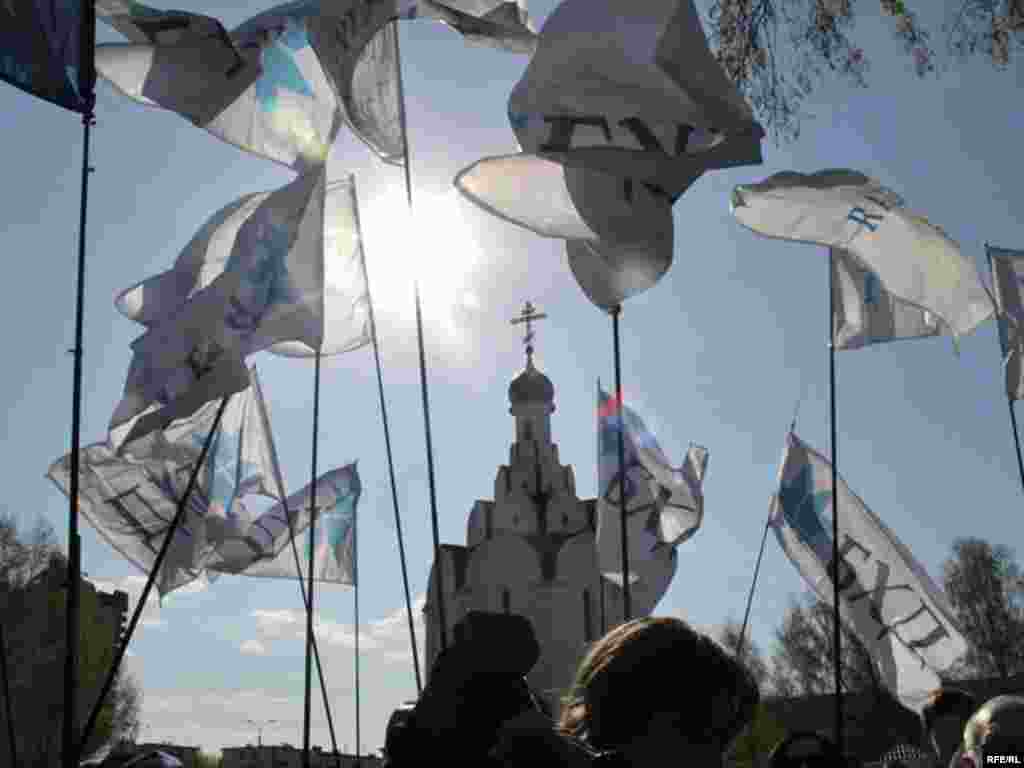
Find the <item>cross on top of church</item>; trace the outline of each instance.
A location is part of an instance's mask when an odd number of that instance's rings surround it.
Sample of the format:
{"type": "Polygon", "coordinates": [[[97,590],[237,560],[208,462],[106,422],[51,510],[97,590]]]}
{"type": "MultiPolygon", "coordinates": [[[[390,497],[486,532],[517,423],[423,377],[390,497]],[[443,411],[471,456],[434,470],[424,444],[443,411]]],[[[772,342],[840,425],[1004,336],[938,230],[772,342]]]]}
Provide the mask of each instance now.
{"type": "Polygon", "coordinates": [[[532,322],[547,318],[546,313],[537,313],[535,308],[531,302],[527,301],[519,317],[511,320],[511,324],[515,324],[526,323],[526,334],[523,338],[523,342],[526,346],[527,362],[528,366],[532,365],[532,355],[534,351],[532,344],[535,338],[535,334],[532,328],[532,322]]]}

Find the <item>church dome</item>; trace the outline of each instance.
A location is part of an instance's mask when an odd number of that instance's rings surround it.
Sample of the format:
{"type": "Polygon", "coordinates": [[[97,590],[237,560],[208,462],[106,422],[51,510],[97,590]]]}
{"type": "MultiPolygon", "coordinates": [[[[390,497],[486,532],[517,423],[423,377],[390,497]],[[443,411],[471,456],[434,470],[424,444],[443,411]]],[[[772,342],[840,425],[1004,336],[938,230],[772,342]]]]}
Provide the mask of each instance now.
{"type": "Polygon", "coordinates": [[[552,403],[554,398],[554,388],[551,382],[545,375],[535,368],[530,359],[525,370],[511,382],[508,392],[511,404],[534,402],[532,403],[552,403]]]}

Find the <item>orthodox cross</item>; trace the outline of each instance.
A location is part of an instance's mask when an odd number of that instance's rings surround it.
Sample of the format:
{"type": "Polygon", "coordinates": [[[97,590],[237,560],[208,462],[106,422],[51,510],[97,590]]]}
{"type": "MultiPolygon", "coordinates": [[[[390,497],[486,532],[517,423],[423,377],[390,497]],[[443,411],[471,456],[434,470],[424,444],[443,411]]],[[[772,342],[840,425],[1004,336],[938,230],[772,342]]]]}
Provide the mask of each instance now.
{"type": "Polygon", "coordinates": [[[532,327],[532,322],[547,318],[546,313],[537,313],[535,308],[531,302],[527,301],[519,317],[511,320],[511,324],[515,324],[526,323],[526,334],[523,339],[526,349],[528,364],[532,363],[532,355],[534,351],[532,344],[535,337],[532,327]]]}

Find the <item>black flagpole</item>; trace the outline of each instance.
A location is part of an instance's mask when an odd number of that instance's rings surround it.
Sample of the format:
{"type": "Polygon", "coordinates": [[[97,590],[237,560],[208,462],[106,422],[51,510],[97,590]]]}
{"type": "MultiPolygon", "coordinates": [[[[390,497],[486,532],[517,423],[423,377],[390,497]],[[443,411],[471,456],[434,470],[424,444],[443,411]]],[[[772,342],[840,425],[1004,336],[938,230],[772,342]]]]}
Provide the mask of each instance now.
{"type": "MultiPolygon", "coordinates": [[[[295,534],[291,511],[288,507],[285,485],[280,473],[280,466],[272,437],[272,433],[258,376],[254,367],[252,376],[253,384],[257,393],[259,408],[265,431],[268,436],[275,476],[289,529],[289,541],[295,564],[302,602],[305,610],[309,612],[309,605],[306,596],[305,586],[302,579],[301,565],[295,541],[295,534]]],[[[337,746],[332,714],[326,687],[315,634],[312,639],[312,647],[325,710],[327,718],[333,750],[337,754],[337,746]]]]}
{"type": "Polygon", "coordinates": [[[311,695],[311,651],[313,634],[314,598],[314,566],[315,526],[317,514],[316,495],[320,386],[320,350],[317,348],[315,358],[314,401],[312,447],[312,459],[310,497],[310,512],[307,585],[308,606],[307,614],[305,654],[304,721],[303,726],[303,768],[311,768],[310,737],[311,695]]]}
{"type": "Polygon", "coordinates": [[[85,263],[89,173],[95,170],[89,165],[90,129],[95,123],[94,113],[95,101],[95,9],[93,3],[86,3],[82,23],[82,71],[79,77],[85,109],[82,115],[83,135],[83,152],[77,273],[77,284],[73,378],[72,424],[70,472],[68,558],[68,580],[67,584],[64,687],[64,703],[62,737],[63,768],[76,768],[78,760],[77,741],[78,648],[81,565],[78,521],[79,513],[79,477],[80,467],[84,302],[85,263]]]}
{"type": "Polygon", "coordinates": [[[737,649],[737,658],[742,660],[744,651],[744,646],[746,634],[752,602],[758,577],[766,542],[767,534],[770,527],[770,511],[769,514],[769,520],[765,523],[761,544],[749,593],[737,649]]]}
{"type": "Polygon", "coordinates": [[[7,652],[3,624],[0,622],[0,674],[2,674],[2,680],[5,704],[5,718],[7,722],[7,726],[12,768],[19,768],[19,764],[15,736],[10,688],[7,665],[7,652]]]}
{"type": "Polygon", "coordinates": [[[352,530],[353,546],[354,606],[355,640],[355,692],[356,696],[355,709],[356,739],[356,748],[355,752],[358,766],[358,759],[361,754],[361,711],[360,704],[361,700],[360,687],[360,658],[359,635],[360,628],[359,605],[358,545],[358,523],[354,521],[352,530]]]}
{"type": "Polygon", "coordinates": [[[835,351],[835,286],[834,277],[835,273],[834,252],[829,249],[829,315],[830,407],[832,486],[833,491],[832,504],[833,527],[832,566],[833,594],[833,636],[835,699],[835,738],[840,754],[845,755],[843,714],[843,704],[841,692],[841,633],[840,618],[838,524],[839,510],[837,456],[835,351]]]}
{"type": "MultiPolygon", "coordinates": [[[[1007,386],[1007,399],[1018,464],[1022,487],[1024,491],[1024,461],[1021,450],[1018,427],[1014,407],[1014,399],[1007,386]]],[[[998,284],[991,256],[990,246],[986,241],[985,248],[996,296],[999,296],[998,284]]],[[[1009,349],[1004,347],[1003,339],[1005,334],[1002,329],[1006,321],[997,317],[997,323],[1003,324],[998,331],[1000,342],[1001,351],[1004,358],[1004,365],[1008,359],[1009,349]]]]}
{"type": "Polygon", "coordinates": [[[184,518],[189,498],[205,463],[208,451],[219,426],[223,414],[232,396],[228,395],[222,399],[214,420],[197,461],[192,471],[184,493],[178,502],[175,516],[164,538],[161,548],[153,565],[124,636],[119,643],[115,656],[106,679],[83,730],[77,750],[72,750],[75,754],[77,766],[77,756],[84,750],[98,719],[103,703],[113,686],[120,668],[121,664],[158,574],[178,528],[184,518]]]}
{"type": "MultiPolygon", "coordinates": [[[[377,329],[364,248],[360,247],[361,259],[365,278],[367,282],[368,306],[377,376],[378,388],[393,505],[395,516],[396,533],[402,573],[413,662],[417,692],[417,697],[422,693],[422,687],[417,646],[402,529],[397,493],[386,403],[384,392],[377,329]]],[[[359,220],[357,195],[353,178],[351,189],[358,239],[362,244],[362,235],[359,220]]],[[[396,37],[398,33],[396,25],[395,31],[396,37]]]]}
{"type": "MultiPolygon", "coordinates": [[[[434,554],[434,568],[440,639],[440,651],[444,652],[447,647],[447,632],[438,519],[433,458],[423,330],[419,282],[417,278],[414,283],[419,362],[425,431],[434,554]]],[[[404,149],[404,169],[407,200],[410,216],[413,211],[410,160],[410,156],[399,45],[399,28],[395,21],[395,49],[400,123],[404,149]]]]}
{"type": "Polygon", "coordinates": [[[629,569],[626,497],[627,479],[625,467],[625,458],[624,435],[626,429],[624,400],[622,390],[621,373],[619,319],[622,304],[617,304],[611,311],[613,326],[614,359],[616,386],[617,409],[619,418],[618,439],[619,483],[619,495],[621,538],[621,548],[624,604],[624,621],[629,622],[632,617],[631,590],[629,575],[629,569]]]}

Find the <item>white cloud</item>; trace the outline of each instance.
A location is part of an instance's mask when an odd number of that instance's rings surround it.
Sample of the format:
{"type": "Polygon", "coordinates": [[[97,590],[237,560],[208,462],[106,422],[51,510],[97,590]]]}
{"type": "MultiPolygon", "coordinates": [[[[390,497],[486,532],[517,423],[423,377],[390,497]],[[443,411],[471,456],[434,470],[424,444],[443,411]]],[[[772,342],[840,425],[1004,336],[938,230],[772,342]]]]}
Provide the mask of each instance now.
{"type": "Polygon", "coordinates": [[[241,653],[249,655],[262,655],[266,654],[266,648],[259,640],[253,639],[247,639],[241,644],[239,649],[241,653]]]}

